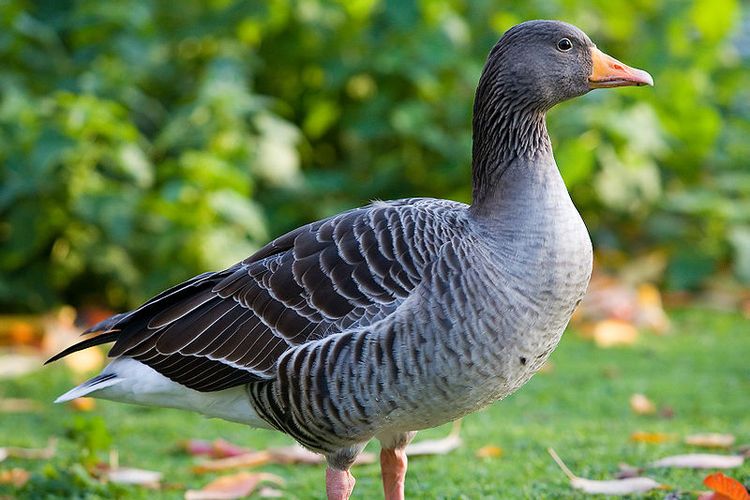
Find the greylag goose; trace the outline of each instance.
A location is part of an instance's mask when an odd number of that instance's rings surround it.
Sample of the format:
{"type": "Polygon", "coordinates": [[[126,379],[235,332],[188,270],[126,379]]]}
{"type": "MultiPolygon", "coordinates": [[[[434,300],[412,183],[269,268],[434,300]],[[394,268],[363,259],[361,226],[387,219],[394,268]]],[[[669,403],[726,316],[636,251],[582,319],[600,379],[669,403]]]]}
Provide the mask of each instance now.
{"type": "Polygon", "coordinates": [[[285,433],[327,459],[326,489],[329,499],[348,499],[355,485],[349,468],[371,438],[380,440],[382,480],[386,499],[403,498],[406,464],[404,449],[417,431],[460,418],[516,391],[539,369],[557,345],[573,311],[587,289],[592,267],[591,240],[556,167],[544,114],[557,103],[585,94],[594,88],[654,84],[650,75],[603,54],[579,28],[557,21],[529,21],[509,29],[491,51],[478,84],[473,115],[473,204],[419,197],[375,203],[300,227],[278,238],[248,258],[222,271],[204,273],[161,293],[133,311],[116,315],[87,330],[101,333],[64,350],[49,361],[91,346],[115,342],[108,355],[114,359],[100,374],[56,399],[60,402],[87,395],[123,402],[178,408],[285,433]]]}

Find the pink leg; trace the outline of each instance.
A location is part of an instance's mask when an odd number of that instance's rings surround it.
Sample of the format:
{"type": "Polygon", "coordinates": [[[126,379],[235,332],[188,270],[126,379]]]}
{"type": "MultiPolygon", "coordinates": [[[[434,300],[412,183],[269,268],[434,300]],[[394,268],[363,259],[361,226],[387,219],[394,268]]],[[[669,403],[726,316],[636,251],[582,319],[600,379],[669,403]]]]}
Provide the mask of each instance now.
{"type": "Polygon", "coordinates": [[[404,489],[407,466],[407,457],[404,448],[389,449],[383,448],[380,455],[382,481],[384,490],[385,500],[404,500],[404,489]]]}
{"type": "Polygon", "coordinates": [[[350,497],[354,488],[355,480],[352,474],[347,470],[344,471],[335,469],[328,467],[326,471],[326,491],[328,500],[348,500],[350,497]]]}

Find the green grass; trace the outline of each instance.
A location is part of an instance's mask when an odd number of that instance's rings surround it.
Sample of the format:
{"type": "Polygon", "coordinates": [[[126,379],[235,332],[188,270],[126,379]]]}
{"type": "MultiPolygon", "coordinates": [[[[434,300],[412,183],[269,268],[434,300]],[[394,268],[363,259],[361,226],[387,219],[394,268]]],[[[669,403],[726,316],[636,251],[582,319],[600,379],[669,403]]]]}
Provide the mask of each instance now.
{"type": "MultiPolygon", "coordinates": [[[[681,444],[680,438],[663,444],[634,443],[628,437],[635,431],[666,432],[680,437],[695,432],[735,433],[739,444],[750,443],[750,333],[747,320],[736,315],[693,309],[673,312],[674,334],[661,337],[644,335],[636,346],[602,350],[569,331],[553,356],[554,370],[536,375],[529,384],[508,399],[464,419],[462,434],[464,446],[448,455],[412,459],[407,480],[407,498],[579,498],[545,450],[553,446],[576,474],[593,479],[613,478],[620,461],[639,466],[669,454],[703,451],[681,444]],[[673,418],[634,415],[627,404],[634,392],[646,393],[658,406],[673,408],[673,418]],[[475,450],[490,443],[503,449],[501,458],[476,459],[475,450]]],[[[61,495],[91,498],[114,495],[130,498],[181,498],[185,488],[198,488],[215,476],[190,474],[193,458],[174,452],[177,441],[188,438],[223,439],[254,448],[291,443],[287,437],[172,410],[157,410],[100,401],[94,412],[79,415],[66,406],[52,405],[51,401],[74,382],[63,366],[53,366],[19,379],[3,382],[0,391],[4,397],[27,397],[43,402],[44,410],[37,413],[0,415],[0,445],[42,447],[50,436],[60,437],[59,453],[49,462],[12,459],[3,462],[0,470],[22,466],[36,473],[29,489],[18,492],[0,486],[0,495],[41,496],[54,497],[57,490],[61,495]],[[81,441],[93,441],[92,446],[108,447],[106,432],[96,432],[95,419],[102,419],[123,465],[163,471],[167,488],[157,493],[136,487],[102,489],[87,481],[82,470],[67,472],[81,459],[81,441]]],[[[283,491],[290,498],[322,498],[324,490],[323,466],[270,466],[260,468],[283,476],[287,481],[283,491]]],[[[683,492],[700,490],[707,471],[649,470],[646,474],[683,492]]],[[[355,498],[381,497],[378,465],[355,466],[355,498]]],[[[417,439],[442,437],[448,433],[449,426],[420,433],[417,439]]],[[[728,473],[746,483],[750,480],[750,464],[728,473]]],[[[645,497],[662,498],[664,491],[645,497]]],[[[694,498],[688,492],[680,498],[694,498]]]]}

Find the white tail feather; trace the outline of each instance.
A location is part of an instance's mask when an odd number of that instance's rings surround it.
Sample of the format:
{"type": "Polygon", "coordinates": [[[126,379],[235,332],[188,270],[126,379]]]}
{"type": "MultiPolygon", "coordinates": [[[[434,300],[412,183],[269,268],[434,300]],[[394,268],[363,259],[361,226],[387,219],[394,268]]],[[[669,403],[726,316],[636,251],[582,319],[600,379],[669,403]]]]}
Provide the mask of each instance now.
{"type": "Polygon", "coordinates": [[[54,402],[59,403],[70,401],[77,398],[85,396],[91,393],[124,381],[113,374],[101,374],[89,380],[70,390],[57,398],[54,402]]]}

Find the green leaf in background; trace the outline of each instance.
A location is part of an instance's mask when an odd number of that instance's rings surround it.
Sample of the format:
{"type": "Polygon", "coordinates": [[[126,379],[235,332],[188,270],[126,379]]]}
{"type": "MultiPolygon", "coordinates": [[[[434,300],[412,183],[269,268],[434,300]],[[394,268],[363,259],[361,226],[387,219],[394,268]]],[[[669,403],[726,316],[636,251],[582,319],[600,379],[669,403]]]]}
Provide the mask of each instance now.
{"type": "Polygon", "coordinates": [[[506,29],[529,18],[558,18],[580,25],[605,52],[654,74],[655,88],[597,91],[552,111],[549,126],[562,174],[599,247],[610,246],[635,257],[659,246],[670,261],[663,282],[673,288],[699,288],[712,273],[731,269],[736,279],[748,281],[747,228],[750,223],[750,125],[750,17],[739,0],[611,1],[558,0],[509,4],[493,2],[339,0],[244,2],[239,0],[164,2],[31,2],[11,0],[0,3],[0,270],[0,311],[44,310],[57,304],[95,302],[122,310],[191,275],[235,262],[283,231],[371,200],[430,195],[470,202],[471,111],[475,86],[489,49],[506,29]]]}

